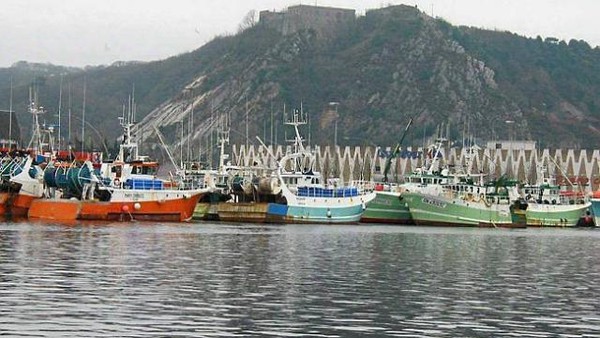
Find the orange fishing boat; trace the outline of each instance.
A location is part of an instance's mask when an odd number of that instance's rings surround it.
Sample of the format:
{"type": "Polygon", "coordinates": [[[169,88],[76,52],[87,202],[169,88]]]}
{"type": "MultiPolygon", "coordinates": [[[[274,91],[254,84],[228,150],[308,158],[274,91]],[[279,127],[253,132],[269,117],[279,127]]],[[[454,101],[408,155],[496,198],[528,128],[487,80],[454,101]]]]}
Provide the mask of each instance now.
{"type": "Polygon", "coordinates": [[[209,192],[210,188],[197,188],[178,185],[157,178],[158,163],[138,154],[137,143],[132,141],[131,132],[132,124],[122,119],[121,124],[124,128],[123,141],[116,159],[99,164],[88,161],[81,163],[51,163],[44,169],[44,178],[47,198],[37,199],[32,202],[27,215],[32,219],[59,220],[63,221],[74,220],[98,220],[121,221],[141,220],[150,221],[172,221],[177,222],[186,221],[192,218],[195,206],[203,195],[209,192]]]}
{"type": "Polygon", "coordinates": [[[0,215],[11,217],[26,217],[30,206],[35,197],[32,196],[22,195],[18,193],[9,192],[0,192],[0,215]]]}
{"type": "Polygon", "coordinates": [[[181,190],[168,190],[140,192],[129,189],[121,189],[112,191],[112,197],[110,201],[67,199],[37,199],[32,202],[28,212],[28,217],[32,219],[59,220],[96,220],[119,221],[129,221],[133,220],[183,222],[191,219],[195,206],[204,192],[200,190],[194,192],[181,190]]]}
{"type": "Polygon", "coordinates": [[[44,188],[44,184],[41,175],[41,170],[37,167],[33,167],[33,158],[29,156],[22,162],[17,164],[18,159],[13,159],[13,163],[17,166],[10,171],[19,172],[8,179],[8,182],[4,182],[3,187],[5,188],[0,194],[0,215],[10,217],[22,217],[26,216],[32,201],[43,196],[44,188]]]}

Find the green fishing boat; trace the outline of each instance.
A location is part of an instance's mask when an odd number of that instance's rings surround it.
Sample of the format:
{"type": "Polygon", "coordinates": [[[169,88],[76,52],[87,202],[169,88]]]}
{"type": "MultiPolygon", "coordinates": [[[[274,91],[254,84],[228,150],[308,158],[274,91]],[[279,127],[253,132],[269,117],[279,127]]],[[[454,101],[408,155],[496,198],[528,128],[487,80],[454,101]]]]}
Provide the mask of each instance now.
{"type": "Polygon", "coordinates": [[[592,203],[587,199],[582,191],[572,190],[562,190],[561,187],[550,182],[544,182],[539,185],[525,185],[522,189],[525,198],[529,205],[527,212],[527,222],[528,226],[544,227],[572,227],[576,226],[579,220],[589,209],[592,203]]]}
{"type": "Polygon", "coordinates": [[[414,224],[409,209],[400,198],[400,192],[396,191],[377,191],[374,199],[368,203],[365,211],[361,219],[361,222],[366,223],[376,223],[399,224],[414,224]]]}
{"type": "Polygon", "coordinates": [[[425,164],[425,168],[418,168],[410,174],[404,177],[404,182],[399,185],[386,183],[388,180],[388,175],[391,164],[391,160],[398,152],[400,148],[400,144],[397,145],[393,153],[387,160],[383,175],[384,175],[383,182],[375,184],[376,197],[372,201],[368,203],[361,219],[362,223],[383,223],[392,224],[415,225],[408,207],[401,197],[403,193],[416,191],[429,194],[436,195],[441,192],[441,185],[449,182],[450,177],[448,168],[440,169],[439,159],[441,156],[441,149],[446,140],[445,138],[438,138],[435,144],[429,147],[428,153],[430,155],[425,164]]]}
{"type": "Polygon", "coordinates": [[[447,226],[501,227],[514,228],[526,227],[526,215],[527,203],[521,200],[517,185],[503,185],[498,181],[483,185],[463,181],[444,185],[441,194],[435,195],[419,192],[407,192],[402,194],[403,199],[410,211],[415,224],[420,225],[447,226]]]}

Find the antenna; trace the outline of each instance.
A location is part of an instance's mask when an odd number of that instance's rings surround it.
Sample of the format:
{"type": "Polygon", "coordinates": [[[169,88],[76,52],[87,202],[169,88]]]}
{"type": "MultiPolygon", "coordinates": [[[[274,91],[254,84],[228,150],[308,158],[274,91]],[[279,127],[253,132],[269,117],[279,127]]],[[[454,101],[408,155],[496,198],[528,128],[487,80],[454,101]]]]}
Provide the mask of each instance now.
{"type": "Polygon", "coordinates": [[[127,108],[127,117],[124,121],[127,123],[129,123],[131,120],[132,102],[131,95],[128,95],[127,108]]]}

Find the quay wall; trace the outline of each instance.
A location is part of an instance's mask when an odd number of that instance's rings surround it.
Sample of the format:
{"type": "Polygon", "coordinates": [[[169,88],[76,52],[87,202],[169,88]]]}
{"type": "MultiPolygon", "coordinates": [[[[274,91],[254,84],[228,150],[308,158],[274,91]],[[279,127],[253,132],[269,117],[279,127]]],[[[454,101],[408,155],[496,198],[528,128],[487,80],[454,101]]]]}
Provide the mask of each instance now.
{"type": "MultiPolygon", "coordinates": [[[[487,174],[489,178],[504,175],[524,181],[535,183],[538,178],[544,176],[544,169],[550,177],[556,177],[558,183],[566,183],[567,179],[582,184],[587,192],[598,190],[600,183],[600,174],[599,170],[600,150],[550,149],[538,150],[508,149],[482,149],[470,152],[464,148],[443,149],[440,156],[441,162],[458,171],[487,174]]],[[[387,159],[385,155],[391,153],[391,149],[381,149],[373,147],[327,146],[310,146],[306,148],[316,154],[316,170],[320,171],[324,177],[340,177],[343,181],[381,179],[387,159]]],[[[292,150],[290,146],[268,146],[268,151],[261,146],[232,145],[232,162],[241,165],[250,165],[254,163],[261,163],[272,167],[276,167],[276,160],[292,150]]],[[[424,163],[430,160],[430,156],[420,147],[407,147],[397,158],[392,159],[388,179],[393,182],[403,175],[423,166],[424,163]]]]}

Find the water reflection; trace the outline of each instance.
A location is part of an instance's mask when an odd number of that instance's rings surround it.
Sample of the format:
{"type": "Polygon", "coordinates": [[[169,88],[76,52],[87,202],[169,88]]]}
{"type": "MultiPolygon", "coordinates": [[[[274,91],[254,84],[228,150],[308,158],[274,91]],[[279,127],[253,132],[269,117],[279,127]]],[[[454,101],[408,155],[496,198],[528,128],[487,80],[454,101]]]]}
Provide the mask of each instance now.
{"type": "Polygon", "coordinates": [[[190,336],[311,336],[488,337],[516,336],[541,337],[596,335],[600,334],[600,310],[596,300],[600,290],[600,231],[530,229],[514,231],[490,229],[453,229],[406,227],[335,226],[245,226],[202,223],[169,225],[145,223],[123,224],[70,224],[0,223],[0,332],[10,336],[190,336]]]}

